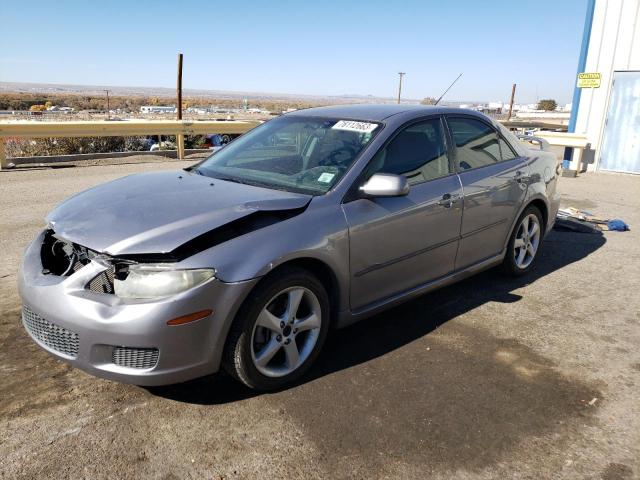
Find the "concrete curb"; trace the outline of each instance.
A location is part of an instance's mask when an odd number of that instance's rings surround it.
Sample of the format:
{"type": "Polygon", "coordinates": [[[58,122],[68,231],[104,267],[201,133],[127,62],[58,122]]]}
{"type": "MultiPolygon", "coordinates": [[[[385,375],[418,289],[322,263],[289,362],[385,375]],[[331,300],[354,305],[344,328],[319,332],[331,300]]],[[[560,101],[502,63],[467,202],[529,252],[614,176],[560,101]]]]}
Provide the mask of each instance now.
{"type": "MultiPolygon", "coordinates": [[[[7,163],[12,163],[16,165],[40,164],[42,163],[46,164],[66,162],[74,162],[81,161],[102,159],[123,158],[133,156],[143,156],[147,155],[158,156],[162,156],[170,158],[177,158],[177,150],[160,150],[156,151],[138,151],[79,154],[51,156],[42,156],[20,157],[7,158],[7,163]]],[[[212,149],[185,149],[185,155],[208,153],[212,153],[212,149]]]]}

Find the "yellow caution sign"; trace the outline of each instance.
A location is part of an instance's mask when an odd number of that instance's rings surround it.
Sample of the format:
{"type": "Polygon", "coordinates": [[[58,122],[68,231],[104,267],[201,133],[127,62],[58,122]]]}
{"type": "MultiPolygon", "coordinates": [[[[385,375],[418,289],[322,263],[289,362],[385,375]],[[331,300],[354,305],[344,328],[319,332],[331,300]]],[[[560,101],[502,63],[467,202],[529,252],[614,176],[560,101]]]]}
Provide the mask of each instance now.
{"type": "Polygon", "coordinates": [[[577,80],[577,88],[599,88],[601,83],[601,73],[579,73],[577,80]]]}

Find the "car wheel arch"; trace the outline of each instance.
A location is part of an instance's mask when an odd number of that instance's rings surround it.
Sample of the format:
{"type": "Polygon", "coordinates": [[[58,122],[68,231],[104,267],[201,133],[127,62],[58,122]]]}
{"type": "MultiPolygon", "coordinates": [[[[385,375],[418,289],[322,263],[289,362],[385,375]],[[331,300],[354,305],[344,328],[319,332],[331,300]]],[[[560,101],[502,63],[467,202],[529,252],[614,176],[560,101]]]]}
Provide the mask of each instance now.
{"type": "Polygon", "coordinates": [[[255,282],[250,289],[247,289],[233,311],[233,315],[228,319],[219,339],[215,341],[216,345],[216,349],[219,353],[214,359],[215,366],[219,366],[232,324],[237,321],[243,305],[263,282],[268,282],[276,273],[291,267],[301,268],[315,275],[325,287],[329,296],[331,313],[330,324],[330,328],[334,328],[338,322],[341,301],[346,295],[341,292],[341,286],[334,270],[329,264],[315,257],[304,256],[284,260],[279,263],[271,262],[261,270],[260,274],[254,277],[255,282]]]}
{"type": "Polygon", "coordinates": [[[547,233],[546,230],[548,223],[548,206],[546,202],[541,198],[535,198],[527,203],[526,207],[522,211],[531,206],[536,206],[542,215],[543,225],[543,232],[547,233]]]}
{"type": "Polygon", "coordinates": [[[543,227],[543,237],[546,232],[549,219],[548,218],[549,207],[546,200],[543,196],[535,196],[524,202],[514,218],[512,225],[508,232],[509,233],[505,239],[503,248],[503,252],[506,251],[506,248],[514,228],[516,228],[518,220],[524,211],[531,206],[535,206],[542,213],[543,227]]]}
{"type": "Polygon", "coordinates": [[[329,264],[322,260],[314,257],[295,257],[297,258],[288,259],[276,265],[271,265],[269,272],[265,274],[253,288],[257,288],[258,284],[268,281],[271,276],[284,269],[294,267],[301,268],[315,275],[325,287],[330,300],[331,316],[331,325],[334,326],[337,320],[341,302],[343,298],[341,291],[341,287],[338,276],[334,270],[329,264]]]}

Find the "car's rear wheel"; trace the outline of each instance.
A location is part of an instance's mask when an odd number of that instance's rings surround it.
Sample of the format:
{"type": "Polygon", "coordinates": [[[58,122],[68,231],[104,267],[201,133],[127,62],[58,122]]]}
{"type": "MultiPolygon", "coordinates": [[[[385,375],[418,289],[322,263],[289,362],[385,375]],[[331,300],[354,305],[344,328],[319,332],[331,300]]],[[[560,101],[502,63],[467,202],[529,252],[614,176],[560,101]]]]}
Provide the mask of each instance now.
{"type": "Polygon", "coordinates": [[[504,261],[503,266],[506,272],[512,275],[523,275],[532,269],[535,263],[543,236],[543,223],[542,216],[539,209],[534,206],[529,206],[520,216],[511,235],[504,261]]]}
{"type": "Polygon", "coordinates": [[[259,390],[271,390],[284,387],[298,379],[311,365],[319,353],[327,334],[329,325],[329,300],[325,289],[320,281],[308,271],[298,268],[285,268],[262,281],[251,294],[239,312],[228,336],[224,357],[225,370],[251,388],[259,390]]]}

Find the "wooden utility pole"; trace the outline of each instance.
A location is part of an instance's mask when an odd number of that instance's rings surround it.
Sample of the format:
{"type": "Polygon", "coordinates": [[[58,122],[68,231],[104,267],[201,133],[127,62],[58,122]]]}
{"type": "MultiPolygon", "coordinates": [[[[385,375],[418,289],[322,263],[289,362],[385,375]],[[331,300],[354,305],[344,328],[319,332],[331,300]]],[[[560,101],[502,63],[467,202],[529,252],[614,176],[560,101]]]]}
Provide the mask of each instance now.
{"type": "Polygon", "coordinates": [[[110,107],[109,96],[110,90],[106,89],[103,91],[106,93],[107,107],[107,118],[110,118],[110,107]]]}
{"type": "Polygon", "coordinates": [[[177,84],[177,119],[182,121],[182,74],[183,58],[183,54],[179,52],[178,57],[177,84]]]}
{"type": "Polygon", "coordinates": [[[399,78],[399,83],[398,94],[397,103],[400,104],[401,98],[402,85],[403,77],[405,74],[405,72],[398,72],[399,78]]]}
{"type": "Polygon", "coordinates": [[[0,170],[8,168],[9,166],[6,155],[4,138],[0,138],[0,170]]]}
{"type": "MultiPolygon", "coordinates": [[[[179,52],[178,57],[177,84],[177,120],[182,120],[182,76],[183,58],[183,54],[179,52]]],[[[184,135],[178,133],[177,138],[177,153],[179,159],[184,159],[184,135]]]]}
{"type": "Polygon", "coordinates": [[[516,84],[513,84],[509,108],[509,112],[508,116],[507,121],[511,121],[510,120],[512,116],[512,113],[514,101],[516,88],[516,84]]]}
{"type": "Polygon", "coordinates": [[[402,95],[402,78],[407,74],[403,72],[398,72],[398,74],[400,77],[400,83],[398,83],[398,104],[400,104],[400,95],[402,95]]]}

